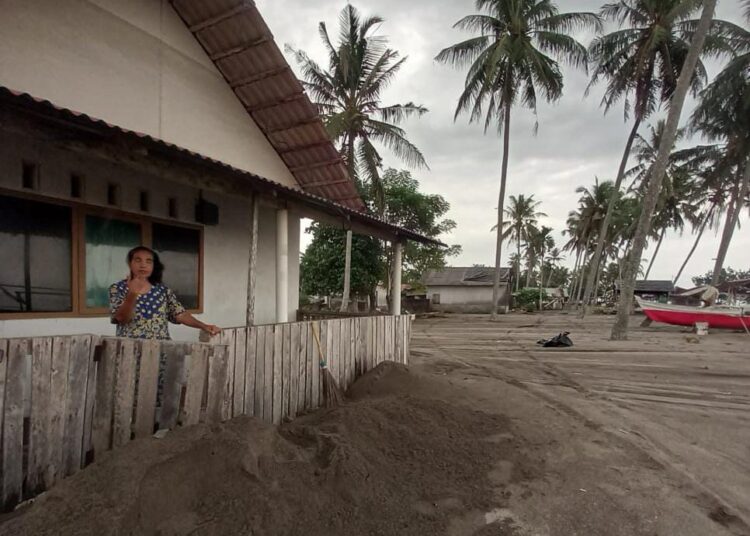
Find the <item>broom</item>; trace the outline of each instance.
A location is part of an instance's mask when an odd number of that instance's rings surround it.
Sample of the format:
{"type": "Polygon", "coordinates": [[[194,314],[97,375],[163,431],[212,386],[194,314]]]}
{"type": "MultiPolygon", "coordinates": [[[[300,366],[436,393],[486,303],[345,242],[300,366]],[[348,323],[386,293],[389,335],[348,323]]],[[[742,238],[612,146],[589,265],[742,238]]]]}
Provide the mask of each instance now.
{"type": "Polygon", "coordinates": [[[324,403],[325,407],[335,407],[341,403],[343,396],[328,366],[322,351],[321,345],[318,333],[316,329],[316,324],[312,323],[312,330],[317,346],[320,361],[319,364],[321,371],[323,383],[324,403]]]}

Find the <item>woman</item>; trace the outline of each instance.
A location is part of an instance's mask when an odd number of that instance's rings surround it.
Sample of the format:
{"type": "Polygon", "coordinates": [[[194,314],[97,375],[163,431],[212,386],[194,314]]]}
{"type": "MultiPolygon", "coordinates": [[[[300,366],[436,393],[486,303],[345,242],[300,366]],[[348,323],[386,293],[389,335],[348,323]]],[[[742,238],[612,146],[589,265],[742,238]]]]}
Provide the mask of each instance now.
{"type": "Polygon", "coordinates": [[[212,336],[219,334],[222,330],[214,325],[204,323],[195,318],[180,304],[172,290],[165,286],[162,282],[164,266],[160,261],[158,254],[149,248],[140,246],[129,251],[127,257],[129,272],[128,278],[112,285],[109,290],[112,320],[117,325],[116,336],[123,337],[147,339],[170,340],[168,322],[185,325],[206,331],[212,336]]]}

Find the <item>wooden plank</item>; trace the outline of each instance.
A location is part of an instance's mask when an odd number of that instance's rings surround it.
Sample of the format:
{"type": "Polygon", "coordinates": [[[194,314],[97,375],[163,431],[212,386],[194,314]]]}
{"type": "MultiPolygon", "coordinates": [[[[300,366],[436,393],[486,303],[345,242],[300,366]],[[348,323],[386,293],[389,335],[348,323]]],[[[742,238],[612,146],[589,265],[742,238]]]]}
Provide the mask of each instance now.
{"type": "Polygon", "coordinates": [[[341,342],[341,319],[336,319],[329,321],[330,333],[329,338],[328,336],[330,347],[329,356],[329,366],[336,382],[340,387],[341,381],[339,374],[341,342]]]}
{"type": "Polygon", "coordinates": [[[31,399],[30,430],[28,447],[28,460],[24,486],[24,496],[29,497],[37,494],[47,488],[45,480],[49,460],[49,414],[52,402],[50,398],[51,383],[52,337],[40,337],[32,339],[31,388],[31,399]]]}
{"type": "Polygon", "coordinates": [[[93,461],[93,444],[92,440],[93,428],[93,418],[96,393],[96,371],[98,358],[101,352],[101,336],[93,335],[89,346],[88,369],[86,387],[86,395],[84,409],[84,424],[81,463],[81,469],[93,461]]]}
{"type": "Polygon", "coordinates": [[[225,400],[226,380],[228,373],[228,351],[226,345],[217,344],[211,347],[208,362],[208,377],[207,404],[205,417],[207,423],[216,423],[222,421],[225,400]]]}
{"type": "Polygon", "coordinates": [[[290,324],[290,369],[289,416],[292,418],[296,416],[298,411],[299,388],[300,378],[299,356],[300,352],[300,327],[299,323],[290,324]]]}
{"type": "Polygon", "coordinates": [[[341,379],[340,384],[342,391],[346,390],[349,384],[351,352],[351,319],[345,319],[341,321],[342,326],[341,349],[341,357],[342,355],[340,377],[341,379]]]}
{"type": "Polygon", "coordinates": [[[222,411],[222,420],[226,420],[232,417],[233,413],[233,396],[236,352],[235,345],[236,329],[225,330],[222,334],[222,343],[227,345],[228,359],[228,365],[222,411]]]}
{"type": "Polygon", "coordinates": [[[81,467],[81,462],[83,455],[83,437],[88,375],[90,367],[90,361],[93,357],[91,350],[92,337],[88,335],[72,336],[67,389],[63,454],[63,471],[66,476],[77,472],[81,467]]]}
{"type": "Polygon", "coordinates": [[[299,354],[297,357],[298,370],[297,393],[297,415],[304,412],[307,407],[307,328],[308,322],[299,322],[299,354]]]}
{"type": "Polygon", "coordinates": [[[159,378],[158,377],[161,343],[155,340],[144,340],[137,343],[137,357],[139,361],[138,372],[138,391],[136,405],[136,411],[134,427],[135,437],[139,438],[151,436],[154,432],[156,417],[156,403],[159,378]]]}
{"type": "MultiPolygon", "coordinates": [[[[114,380],[118,340],[111,338],[103,338],[102,343],[102,349],[97,367],[96,382],[96,393],[94,413],[92,439],[95,458],[99,454],[111,448],[112,411],[114,390],[114,380]]],[[[71,367],[72,369],[73,348],[71,344],[71,367]]]]}
{"type": "MultiPolygon", "coordinates": [[[[53,341],[50,377],[50,398],[52,402],[49,414],[49,430],[48,434],[49,446],[49,462],[45,480],[48,486],[52,485],[63,476],[63,443],[65,424],[65,404],[67,393],[67,381],[69,366],[71,337],[55,337],[53,341]]],[[[90,375],[89,382],[93,383],[95,379],[89,370],[90,375]]],[[[0,369],[0,378],[4,378],[4,369],[0,369]]]]}
{"type": "Polygon", "coordinates": [[[322,394],[320,361],[325,358],[326,343],[325,334],[325,322],[318,321],[313,323],[313,328],[317,334],[320,345],[319,349],[316,342],[315,352],[313,358],[312,390],[311,409],[319,408],[322,394]]]}
{"type": "Polygon", "coordinates": [[[210,347],[208,345],[197,343],[189,344],[186,349],[189,353],[189,366],[186,372],[187,376],[186,380],[184,404],[178,420],[181,425],[191,425],[196,424],[200,421],[201,411],[201,405],[208,372],[208,359],[210,347]]]}
{"type": "Polygon", "coordinates": [[[243,411],[245,415],[255,416],[255,398],[256,394],[255,387],[256,376],[257,342],[257,328],[252,327],[248,327],[247,331],[245,349],[246,356],[245,375],[245,399],[243,411]]]}
{"type": "Polygon", "coordinates": [[[264,327],[259,327],[254,329],[257,338],[256,343],[256,358],[254,402],[255,408],[255,416],[260,419],[264,419],[264,404],[265,382],[265,337],[266,331],[264,327]]]}
{"type": "Polygon", "coordinates": [[[274,346],[275,334],[273,325],[264,326],[265,332],[264,379],[264,404],[263,419],[268,423],[273,423],[273,397],[274,375],[274,346]]]}
{"type": "Polygon", "coordinates": [[[291,324],[286,323],[282,325],[282,414],[281,416],[282,420],[287,419],[289,415],[291,387],[291,324]]]}
{"type": "Polygon", "coordinates": [[[282,388],[283,390],[282,381],[283,343],[284,330],[282,325],[278,324],[274,328],[273,363],[273,370],[272,374],[273,382],[272,415],[272,420],[273,424],[281,424],[283,407],[282,388]]]}
{"type": "Polygon", "coordinates": [[[357,377],[357,340],[359,325],[359,318],[352,318],[350,321],[350,338],[349,369],[348,385],[351,385],[357,377]]]}
{"type": "Polygon", "coordinates": [[[306,378],[305,409],[308,410],[314,407],[313,404],[313,386],[314,378],[317,374],[317,351],[315,345],[314,337],[312,332],[313,326],[313,322],[306,322],[307,345],[306,352],[306,378]]]}
{"type": "Polygon", "coordinates": [[[235,339],[234,343],[235,353],[235,361],[233,383],[233,394],[232,417],[237,416],[245,413],[246,354],[247,332],[247,328],[235,329],[235,339]]]}
{"type": "MultiPolygon", "coordinates": [[[[3,436],[2,432],[4,424],[4,420],[5,396],[7,384],[7,378],[8,350],[9,341],[6,339],[0,339],[0,471],[3,467],[2,446],[2,440],[3,436]]],[[[2,483],[0,480],[0,501],[3,494],[2,483]]],[[[0,502],[0,507],[4,506],[0,502]]]]}
{"type": "Polygon", "coordinates": [[[28,339],[10,339],[8,346],[3,426],[2,473],[2,505],[7,508],[13,506],[22,500],[24,433],[24,413],[26,402],[30,395],[32,348],[32,341],[28,339]]]}
{"type": "Polygon", "coordinates": [[[365,352],[366,326],[367,322],[366,318],[358,318],[356,323],[357,327],[356,336],[356,361],[355,380],[364,374],[365,370],[365,352]]]}
{"type": "Polygon", "coordinates": [[[385,352],[386,330],[386,316],[379,316],[378,337],[378,347],[379,363],[385,362],[385,352]]]}
{"type": "Polygon", "coordinates": [[[171,429],[176,426],[179,414],[183,388],[186,382],[187,370],[189,366],[189,359],[188,348],[186,344],[172,343],[162,343],[162,351],[166,356],[166,363],[159,420],[159,429],[171,429]]]}
{"type": "Polygon", "coordinates": [[[130,441],[132,432],[132,421],[134,401],[136,362],[135,341],[131,339],[124,339],[119,341],[115,371],[114,388],[113,417],[112,444],[113,448],[125,445],[130,441]]]}
{"type": "Polygon", "coordinates": [[[407,325],[405,337],[405,364],[409,365],[410,355],[410,343],[412,331],[412,327],[414,318],[412,315],[409,315],[407,321],[407,325]]]}

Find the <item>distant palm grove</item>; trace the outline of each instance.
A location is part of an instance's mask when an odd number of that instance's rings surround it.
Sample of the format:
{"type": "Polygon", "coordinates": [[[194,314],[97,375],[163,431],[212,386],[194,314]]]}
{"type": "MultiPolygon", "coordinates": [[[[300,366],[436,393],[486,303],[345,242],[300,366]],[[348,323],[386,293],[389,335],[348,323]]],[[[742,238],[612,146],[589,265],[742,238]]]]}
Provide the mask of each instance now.
{"type": "MultiPolygon", "coordinates": [[[[635,277],[648,278],[663,241],[669,233],[693,232],[693,247],[675,262],[676,281],[708,228],[722,231],[709,283],[718,283],[733,235],[747,206],[750,177],[750,32],[747,27],[714,18],[716,0],[620,0],[603,5],[597,12],[562,12],[552,0],[474,0],[473,10],[453,25],[467,33],[466,39],[437,52],[436,61],[465,71],[465,87],[458,97],[454,119],[463,117],[501,135],[502,157],[498,166],[499,187],[495,233],[495,266],[499,269],[503,253],[508,253],[516,287],[565,287],[582,315],[620,281],[619,312],[612,339],[626,338],[635,277]],[[627,140],[608,177],[595,177],[577,188],[578,206],[571,209],[564,229],[565,243],[555,245],[552,229],[539,223],[545,215],[543,201],[528,193],[506,198],[511,140],[511,120],[525,108],[535,115],[538,101],[559,101],[565,89],[562,63],[590,74],[588,90],[602,88],[602,113],[620,109],[627,140]],[[707,57],[721,63],[721,70],[710,80],[703,62],[707,57]],[[682,112],[688,94],[698,101],[692,112],[682,112]],[[650,259],[641,258],[648,243],[654,245],[650,259]],[[572,270],[559,264],[567,257],[573,264],[572,270]],[[699,145],[686,146],[688,140],[701,140],[699,145]],[[588,34],[590,43],[578,41],[588,34]]],[[[376,214],[388,218],[381,179],[382,163],[376,145],[381,144],[410,167],[426,168],[425,160],[397,123],[428,111],[412,102],[388,106],[379,102],[382,92],[405,62],[374,29],[385,21],[376,15],[363,20],[351,4],[341,14],[338,45],[331,42],[324,23],[319,27],[328,52],[328,69],[322,68],[302,51],[295,51],[304,79],[364,196],[376,214]]],[[[750,0],[740,0],[745,19],[750,23],[750,0]]],[[[495,304],[499,295],[500,271],[495,269],[495,304]]],[[[435,268],[446,262],[446,255],[435,257],[435,268]]]]}

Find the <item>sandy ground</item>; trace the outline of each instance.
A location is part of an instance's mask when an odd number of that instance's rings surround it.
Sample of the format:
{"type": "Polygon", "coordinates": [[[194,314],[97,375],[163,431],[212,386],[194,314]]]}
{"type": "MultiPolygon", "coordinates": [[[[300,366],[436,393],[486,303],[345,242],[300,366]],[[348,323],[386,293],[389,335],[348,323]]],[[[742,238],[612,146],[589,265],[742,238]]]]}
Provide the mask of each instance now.
{"type": "Polygon", "coordinates": [[[481,316],[454,316],[415,322],[410,367],[386,363],[358,380],[341,406],[312,413],[275,428],[247,417],[210,427],[201,425],[172,431],[165,439],[141,439],[109,454],[0,523],[0,535],[256,535],[639,536],[750,535],[750,415],[750,336],[715,332],[695,343],[677,328],[661,327],[634,330],[631,342],[606,341],[610,317],[592,317],[583,324],[571,315],[543,315],[506,315],[496,324],[481,316]],[[569,329],[576,346],[568,349],[541,349],[535,340],[569,329]]]}
{"type": "Polygon", "coordinates": [[[427,374],[439,374],[470,387],[480,408],[509,416],[522,443],[541,460],[543,476],[507,488],[512,493],[506,506],[520,534],[750,535],[750,335],[716,331],[699,340],[679,328],[654,324],[651,328],[633,328],[628,342],[611,342],[608,338],[612,317],[592,316],[581,322],[574,315],[551,314],[547,315],[506,315],[497,324],[477,316],[453,316],[416,322],[413,343],[412,369],[427,374]],[[568,330],[576,346],[568,349],[545,349],[534,342],[568,330]]]}

